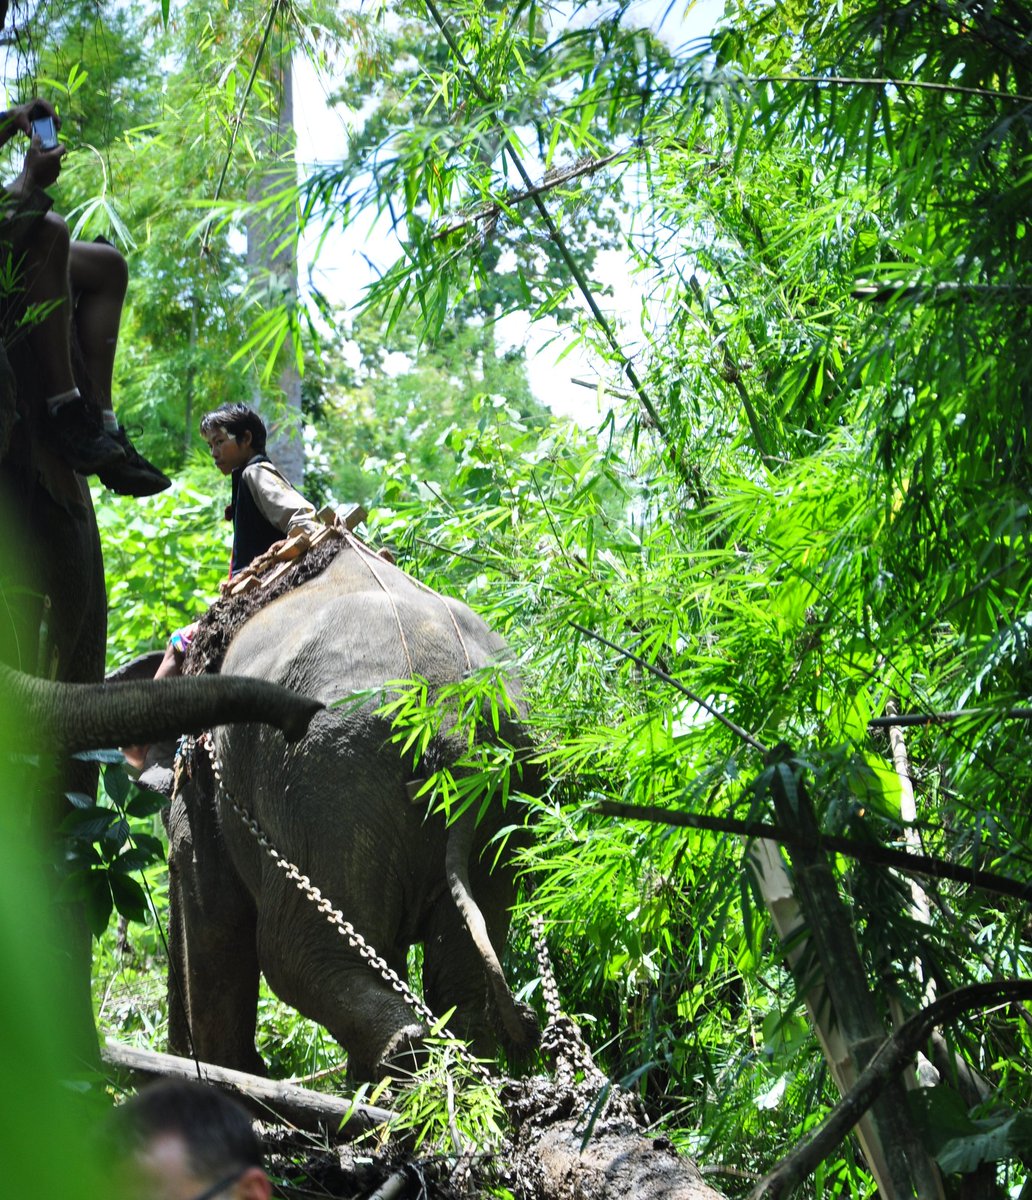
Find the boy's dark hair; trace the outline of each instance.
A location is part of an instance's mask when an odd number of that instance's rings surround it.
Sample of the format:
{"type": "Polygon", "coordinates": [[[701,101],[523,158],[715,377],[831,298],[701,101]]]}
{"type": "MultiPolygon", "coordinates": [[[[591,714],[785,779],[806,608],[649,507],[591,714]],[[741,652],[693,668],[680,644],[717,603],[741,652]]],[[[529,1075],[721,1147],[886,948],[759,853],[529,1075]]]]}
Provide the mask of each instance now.
{"type": "Polygon", "coordinates": [[[209,438],[218,430],[222,430],[235,439],[239,438],[244,432],[251,432],[251,449],[263,454],[266,447],[267,429],[260,415],[248,406],[239,403],[225,405],[205,415],[200,422],[200,432],[205,438],[209,438]]]}
{"type": "Polygon", "coordinates": [[[112,1116],[119,1142],[118,1152],[123,1156],[145,1148],[155,1139],[168,1134],[179,1135],[186,1149],[190,1170],[197,1178],[214,1180],[252,1166],[263,1167],[261,1148],[252,1126],[251,1117],[241,1105],[217,1089],[193,1080],[160,1080],[144,1088],[114,1111],[112,1116]]]}

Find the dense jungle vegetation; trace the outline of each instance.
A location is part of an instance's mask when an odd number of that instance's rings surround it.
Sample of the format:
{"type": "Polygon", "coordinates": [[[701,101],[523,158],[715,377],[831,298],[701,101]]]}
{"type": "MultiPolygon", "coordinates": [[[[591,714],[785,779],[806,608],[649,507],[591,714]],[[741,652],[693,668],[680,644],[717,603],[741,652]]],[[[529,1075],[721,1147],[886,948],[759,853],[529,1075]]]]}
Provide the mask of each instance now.
{"type": "MultiPolygon", "coordinates": [[[[513,979],[540,1002],[527,915],[543,914],[562,998],[612,1079],[639,1093],[651,1119],[730,1196],[743,1195],[833,1109],[858,1025],[887,1034],[934,1001],[944,1005],[897,1112],[939,1167],[947,1195],[1032,1197],[1032,874],[1030,436],[1032,425],[1032,8],[1022,0],[730,0],[710,36],[685,43],[641,27],[638,6],[418,0],[366,5],[62,2],[15,12],[22,57],[8,57],[8,95],[48,94],[59,104],[71,153],[54,198],[81,236],[105,235],[128,255],[132,281],[119,352],[116,404],[142,450],[176,479],[171,491],[143,503],[94,493],[107,558],[110,664],[161,644],[215,595],[226,564],[225,485],[204,458],[195,425],[206,408],[259,393],[270,418],[304,428],[305,489],[320,501],[364,503],[370,540],[390,544],[406,571],[473,606],[509,640],[526,684],[550,789],[531,804],[536,825],[508,965],[513,979]],[[290,280],[272,255],[369,218],[399,237],[399,257],[350,312],[290,280]],[[582,423],[553,418],[504,332],[508,313],[553,322],[593,356],[599,382],[582,423]],[[352,124],[345,156],[295,174],[279,104],[291,57],[304,55],[339,81],[331,98],[352,124]],[[299,369],[301,416],[281,403],[282,378],[299,369]]],[[[100,1028],[121,1039],[163,1047],[163,866],[119,857],[118,833],[100,841],[88,888],[96,927],[95,989],[100,1028]]],[[[33,992],[32,929],[9,927],[1,937],[7,976],[0,1016],[31,1064],[5,1084],[18,1140],[42,1147],[62,1134],[32,1126],[32,1080],[54,1053],[57,999],[33,992]]],[[[338,1047],[267,996],[260,1045],[275,1075],[308,1075],[339,1063],[338,1047]]],[[[870,1152],[843,1140],[804,1185],[812,1197],[874,1194],[870,1152]]],[[[17,913],[33,909],[33,885],[13,862],[4,879],[17,913]]],[[[132,824],[157,859],[160,822],[145,814],[132,824]]],[[[111,765],[103,804],[123,804],[127,785],[111,765]]]]}

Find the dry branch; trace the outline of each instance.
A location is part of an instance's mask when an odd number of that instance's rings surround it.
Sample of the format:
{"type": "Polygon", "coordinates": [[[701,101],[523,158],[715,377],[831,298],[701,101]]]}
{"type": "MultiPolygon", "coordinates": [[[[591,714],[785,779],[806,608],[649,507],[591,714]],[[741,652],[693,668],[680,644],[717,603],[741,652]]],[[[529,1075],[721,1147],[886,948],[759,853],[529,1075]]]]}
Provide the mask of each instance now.
{"type": "Polygon", "coordinates": [[[860,1117],[907,1065],[935,1027],[952,1021],[967,1011],[985,1009],[1000,1003],[1032,1000],[1032,981],[998,981],[971,985],[953,990],[908,1019],[896,1032],[886,1039],[858,1077],[855,1086],[841,1100],[822,1125],[760,1182],[751,1194],[750,1200],[774,1200],[793,1188],[833,1151],[860,1117]]]}
{"type": "Polygon", "coordinates": [[[707,816],[654,806],[605,800],[594,803],[591,809],[603,815],[733,835],[747,838],[768,840],[790,847],[818,849],[893,868],[907,874],[928,878],[952,880],[964,886],[1025,901],[1032,900],[1032,885],[977,868],[955,864],[927,855],[915,855],[873,842],[862,842],[855,839],[820,833],[813,840],[775,824],[707,816]]]}
{"type": "Polygon", "coordinates": [[[1032,719],[1032,707],[1014,707],[996,711],[986,708],[976,708],[953,710],[935,713],[897,713],[871,719],[867,722],[868,728],[874,729],[913,726],[937,725],[965,719],[984,719],[988,717],[995,717],[1001,720],[1025,720],[1032,719]]]}
{"type": "Polygon", "coordinates": [[[599,157],[588,155],[569,165],[548,171],[540,183],[523,189],[509,189],[504,199],[482,205],[469,213],[461,214],[450,223],[433,234],[433,240],[439,240],[473,225],[493,228],[494,224],[505,212],[526,200],[540,197],[581,177],[594,174],[616,161],[628,158],[639,152],[639,147],[635,146],[599,157]]]}
{"type": "Polygon", "coordinates": [[[311,1091],[293,1084],[272,1080],[178,1056],[130,1047],[108,1038],[102,1050],[102,1059],[107,1065],[135,1075],[200,1079],[232,1094],[262,1119],[276,1121],[308,1131],[322,1133],[337,1140],[349,1140],[370,1129],[393,1120],[394,1114],[386,1110],[311,1091]]]}

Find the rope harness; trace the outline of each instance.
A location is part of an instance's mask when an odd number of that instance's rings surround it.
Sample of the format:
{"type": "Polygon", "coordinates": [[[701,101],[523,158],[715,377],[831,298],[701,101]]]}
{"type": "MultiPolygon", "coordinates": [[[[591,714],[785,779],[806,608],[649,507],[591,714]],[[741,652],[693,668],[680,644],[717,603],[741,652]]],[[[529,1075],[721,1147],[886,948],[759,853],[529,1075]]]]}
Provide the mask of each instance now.
{"type": "MultiPolygon", "coordinates": [[[[324,572],[342,550],[351,549],[389,605],[410,675],[416,673],[394,591],[385,579],[384,568],[400,569],[357,537],[347,523],[336,518],[311,535],[299,534],[261,556],[220,586],[220,597],[201,618],[183,667],[184,674],[203,674],[219,670],[229,641],[238,628],[266,604],[324,572]]],[[[463,656],[466,672],[473,672],[472,658],[452,608],[441,594],[402,571],[407,583],[443,607],[463,656]]]]}
{"type": "MultiPolygon", "coordinates": [[[[350,531],[346,530],[343,535],[346,543],[360,551],[360,557],[387,598],[393,613],[410,672],[414,675],[415,671],[404,632],[403,626],[392,595],[374,563],[384,561],[350,531]]],[[[473,670],[472,663],[468,648],[460,630],[453,611],[443,596],[413,577],[407,576],[411,583],[419,590],[435,598],[445,608],[457,640],[463,652],[467,672],[473,670]]]]}

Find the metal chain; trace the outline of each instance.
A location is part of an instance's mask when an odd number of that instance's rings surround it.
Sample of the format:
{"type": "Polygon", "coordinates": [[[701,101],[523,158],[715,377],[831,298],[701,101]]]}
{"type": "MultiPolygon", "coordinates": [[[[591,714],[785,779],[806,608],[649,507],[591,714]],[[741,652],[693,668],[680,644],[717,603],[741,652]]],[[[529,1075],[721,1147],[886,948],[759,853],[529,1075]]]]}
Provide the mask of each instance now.
{"type": "MultiPolygon", "coordinates": [[[[640,1130],[645,1127],[644,1113],[639,1098],[613,1082],[595,1063],[591,1051],[576,1022],[560,1010],[559,993],[544,934],[544,924],[540,915],[533,914],[530,921],[541,977],[548,1020],[541,1039],[541,1049],[552,1064],[557,1095],[571,1097],[581,1111],[581,1120],[587,1136],[604,1120],[611,1128],[628,1124],[640,1130]]],[[[554,1097],[551,1101],[551,1113],[556,1113],[558,1109],[554,1097]]]]}
{"type": "Polygon", "coordinates": [[[546,1012],[549,1024],[553,1023],[561,1014],[558,989],[544,932],[544,922],[540,914],[535,913],[530,916],[530,925],[538,963],[546,1012]]]}
{"type": "MultiPolygon", "coordinates": [[[[299,869],[275,848],[253,816],[235,799],[227,787],[211,735],[204,735],[194,742],[203,746],[209,757],[215,781],[235,814],[265,852],[348,943],[431,1028],[437,1023],[434,1014],[332,903],[299,869]]],[[[540,1048],[552,1058],[556,1071],[557,1082],[572,1086],[577,1072],[597,1086],[607,1084],[609,1079],[598,1068],[577,1024],[561,1011],[559,992],[544,933],[544,923],[540,914],[532,914],[530,923],[541,978],[547,1021],[540,1048]]],[[[447,1028],[442,1035],[455,1042],[476,1074],[484,1080],[492,1079],[489,1072],[447,1028]]],[[[176,762],[175,791],[179,790],[185,751],[181,742],[176,762]]]]}
{"type": "MultiPolygon", "coordinates": [[[[203,745],[209,756],[215,780],[233,811],[268,855],[305,896],[316,905],[327,921],[369,965],[432,1029],[437,1023],[437,1019],[425,1003],[417,997],[400,977],[332,903],[299,868],[283,856],[271,843],[255,819],[232,795],[226,786],[221,763],[216,754],[213,737],[207,735],[197,740],[203,745]]],[[[491,1079],[490,1073],[446,1027],[441,1034],[456,1043],[476,1074],[486,1081],[491,1079]]]]}
{"type": "Polygon", "coordinates": [[[561,1012],[558,989],[544,933],[544,923],[540,914],[532,914],[530,922],[540,973],[547,1016],[547,1022],[541,1038],[541,1050],[551,1057],[555,1070],[557,1083],[573,1088],[577,1071],[581,1072],[585,1081],[599,1087],[609,1085],[609,1080],[597,1066],[576,1022],[561,1012]]]}

